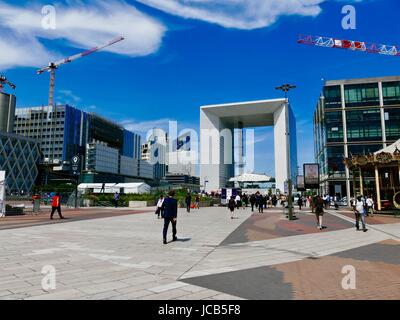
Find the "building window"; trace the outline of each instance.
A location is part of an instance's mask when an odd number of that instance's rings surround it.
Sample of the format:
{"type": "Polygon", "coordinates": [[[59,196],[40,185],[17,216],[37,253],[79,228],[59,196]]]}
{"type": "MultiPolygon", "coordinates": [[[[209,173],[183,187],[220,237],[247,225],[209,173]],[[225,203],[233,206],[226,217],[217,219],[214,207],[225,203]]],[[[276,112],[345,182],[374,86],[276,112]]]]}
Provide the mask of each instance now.
{"type": "Polygon", "coordinates": [[[386,139],[389,141],[394,140],[392,141],[397,141],[400,137],[400,108],[395,108],[397,109],[385,109],[384,113],[385,117],[386,139]]]}
{"type": "Polygon", "coordinates": [[[325,109],[340,108],[341,108],[342,104],[341,97],[341,87],[339,86],[328,86],[330,87],[325,87],[324,90],[323,94],[325,99],[325,109]]]}
{"type": "Polygon", "coordinates": [[[382,149],[383,148],[383,144],[369,144],[367,145],[349,145],[348,148],[349,155],[367,155],[378,151],[382,149]]]}
{"type": "Polygon", "coordinates": [[[345,86],[345,97],[346,107],[372,106],[380,106],[378,84],[376,83],[374,84],[350,85],[345,86]]]}
{"type": "Polygon", "coordinates": [[[343,128],[342,113],[343,112],[340,111],[336,112],[326,112],[325,114],[326,134],[327,138],[327,142],[342,142],[343,140],[343,128]]]}
{"type": "Polygon", "coordinates": [[[382,83],[383,95],[384,105],[389,105],[400,104],[400,82],[384,82],[386,83],[382,83]]]}
{"type": "Polygon", "coordinates": [[[370,109],[368,110],[364,110],[346,111],[347,123],[347,131],[348,141],[377,141],[382,140],[382,130],[380,113],[380,109],[370,109]]]}

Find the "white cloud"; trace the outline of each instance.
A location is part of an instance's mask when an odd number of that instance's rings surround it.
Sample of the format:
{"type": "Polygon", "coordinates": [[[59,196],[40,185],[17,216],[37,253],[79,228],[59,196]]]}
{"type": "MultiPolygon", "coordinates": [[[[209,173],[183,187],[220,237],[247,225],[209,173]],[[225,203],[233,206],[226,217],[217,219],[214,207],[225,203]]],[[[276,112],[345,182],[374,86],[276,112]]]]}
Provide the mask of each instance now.
{"type": "Polygon", "coordinates": [[[181,17],[201,20],[230,28],[247,29],[253,29],[265,27],[274,23],[280,16],[285,15],[317,16],[321,11],[320,4],[326,0],[193,0],[138,0],[139,2],[158,9],[181,17]]]}
{"type": "MultiPolygon", "coordinates": [[[[185,18],[201,20],[207,22],[216,24],[228,28],[234,28],[248,30],[267,27],[275,23],[280,16],[291,15],[309,16],[314,17],[319,15],[321,11],[320,4],[329,0],[137,0],[137,1],[149,6],[171,14],[185,18]]],[[[354,2],[361,2],[364,0],[345,0],[349,3],[354,2]]],[[[338,2],[344,0],[334,0],[338,2]]]]}
{"type": "Polygon", "coordinates": [[[127,129],[135,132],[142,133],[146,133],[150,130],[157,128],[163,129],[165,131],[169,130],[168,129],[169,121],[173,121],[170,119],[165,118],[161,119],[145,121],[140,121],[138,122],[134,120],[125,120],[121,122],[121,125],[127,129]]]}
{"type": "Polygon", "coordinates": [[[105,43],[118,36],[123,35],[126,40],[103,50],[129,56],[144,56],[156,52],[160,47],[166,28],[158,21],[139,11],[133,6],[121,0],[109,1],[102,0],[98,1],[90,1],[86,4],[81,1],[69,1],[67,5],[56,5],[56,29],[45,30],[42,26],[42,4],[20,6],[12,5],[0,0],[0,32],[2,36],[0,40],[0,68],[4,69],[18,66],[41,67],[54,60],[60,58],[62,54],[57,54],[44,47],[39,39],[58,40],[64,40],[67,45],[82,49],[88,49],[105,43]]]}
{"type": "Polygon", "coordinates": [[[57,100],[57,104],[64,104],[75,105],[80,102],[81,102],[82,99],[78,96],[74,94],[71,90],[58,90],[57,93],[58,93],[57,100]]]}

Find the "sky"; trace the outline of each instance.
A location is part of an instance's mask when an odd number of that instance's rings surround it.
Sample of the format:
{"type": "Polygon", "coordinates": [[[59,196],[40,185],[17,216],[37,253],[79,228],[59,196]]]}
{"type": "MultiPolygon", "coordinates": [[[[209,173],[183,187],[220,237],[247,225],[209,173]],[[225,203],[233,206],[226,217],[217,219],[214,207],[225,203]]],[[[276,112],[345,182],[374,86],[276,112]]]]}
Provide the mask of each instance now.
{"type": "MultiPolygon", "coordinates": [[[[291,104],[297,119],[298,152],[299,164],[314,161],[314,151],[312,117],[324,80],[400,75],[400,57],[383,56],[357,52],[300,45],[296,41],[299,34],[318,35],[388,44],[399,44],[400,26],[397,22],[400,11],[399,0],[330,0],[180,0],[100,1],[70,0],[53,2],[47,1],[18,1],[0,0],[0,72],[17,85],[17,107],[47,105],[49,74],[36,75],[36,69],[56,60],[104,43],[120,35],[126,37],[124,41],[105,50],[60,67],[56,77],[56,101],[94,112],[121,123],[127,128],[142,134],[153,127],[166,128],[168,120],[178,121],[179,128],[199,128],[199,109],[201,105],[279,98],[283,95],[274,88],[286,82],[298,87],[290,93],[291,104]],[[345,30],[342,26],[342,7],[352,4],[356,10],[356,30],[345,30]],[[55,7],[55,29],[49,27],[46,11],[42,12],[42,6],[51,4],[55,7]]],[[[256,169],[258,173],[274,174],[273,128],[256,129],[256,169]]]]}

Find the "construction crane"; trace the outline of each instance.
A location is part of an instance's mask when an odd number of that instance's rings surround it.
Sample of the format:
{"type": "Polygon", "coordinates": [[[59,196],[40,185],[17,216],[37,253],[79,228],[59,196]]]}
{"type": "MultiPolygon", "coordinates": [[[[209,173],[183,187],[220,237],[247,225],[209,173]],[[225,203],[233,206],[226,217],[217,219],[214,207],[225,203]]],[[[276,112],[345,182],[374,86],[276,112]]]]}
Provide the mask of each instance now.
{"type": "Polygon", "coordinates": [[[41,69],[36,72],[40,75],[46,71],[50,73],[50,80],[49,101],[49,106],[54,106],[54,99],[55,77],[55,70],[60,66],[71,62],[78,59],[89,55],[100,50],[115,44],[125,39],[122,36],[112,40],[106,44],[98,47],[93,48],[84,52],[69,57],[56,62],[51,62],[48,66],[41,69]]]}
{"type": "Polygon", "coordinates": [[[5,76],[1,75],[0,76],[0,93],[2,93],[5,86],[6,85],[8,85],[12,90],[16,89],[16,87],[13,83],[9,82],[7,78],[5,76]]]}
{"type": "Polygon", "coordinates": [[[52,151],[52,162],[54,159],[54,129],[55,131],[54,125],[56,117],[56,106],[54,102],[55,82],[55,74],[57,69],[62,65],[72,62],[78,59],[89,55],[105,48],[113,45],[125,39],[125,38],[121,36],[116,38],[101,46],[96,47],[78,54],[71,56],[55,62],[50,62],[48,66],[38,70],[37,73],[39,75],[47,71],[50,73],[50,78],[49,101],[49,107],[52,111],[53,115],[52,120],[52,144],[53,142],[52,151]]]}
{"type": "Polygon", "coordinates": [[[347,40],[333,38],[320,36],[304,35],[300,35],[296,43],[302,44],[322,47],[331,48],[343,49],[364,52],[392,56],[400,56],[400,46],[379,44],[361,41],[347,40]]]}

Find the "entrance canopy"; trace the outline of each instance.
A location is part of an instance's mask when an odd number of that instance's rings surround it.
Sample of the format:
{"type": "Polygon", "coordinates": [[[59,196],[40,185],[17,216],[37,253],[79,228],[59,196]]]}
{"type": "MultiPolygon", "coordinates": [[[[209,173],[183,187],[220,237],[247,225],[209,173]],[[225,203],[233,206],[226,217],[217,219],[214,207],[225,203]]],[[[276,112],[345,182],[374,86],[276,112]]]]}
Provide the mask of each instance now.
{"type": "Polygon", "coordinates": [[[233,178],[232,178],[228,181],[233,182],[270,182],[271,180],[275,180],[271,177],[266,175],[254,174],[247,173],[233,178]]]}

